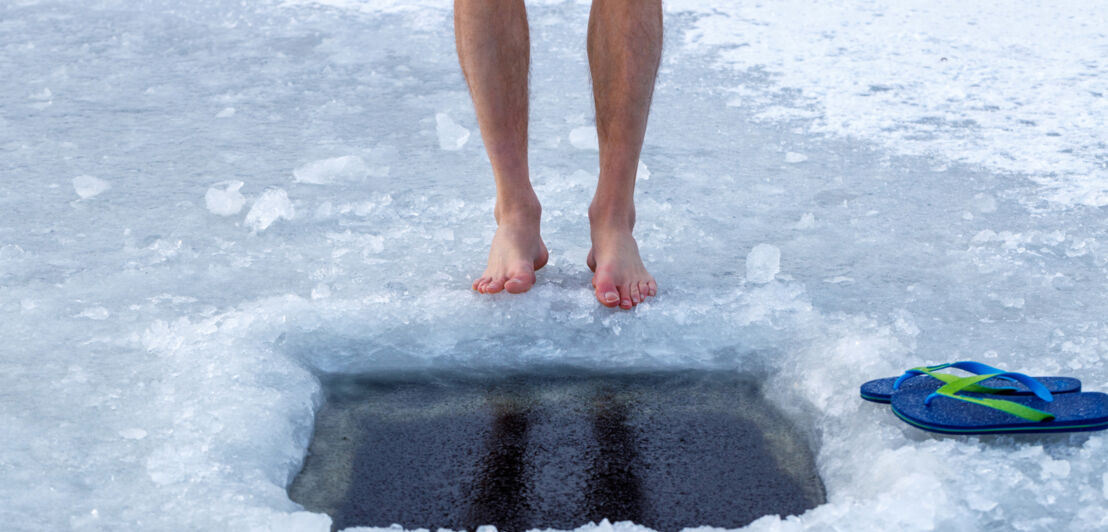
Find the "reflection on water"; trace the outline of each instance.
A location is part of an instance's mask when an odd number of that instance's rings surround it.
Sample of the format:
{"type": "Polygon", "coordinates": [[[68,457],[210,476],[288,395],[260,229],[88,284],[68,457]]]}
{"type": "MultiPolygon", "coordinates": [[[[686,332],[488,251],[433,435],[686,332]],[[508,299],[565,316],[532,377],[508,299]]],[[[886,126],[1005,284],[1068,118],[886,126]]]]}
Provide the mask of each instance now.
{"type": "Polygon", "coordinates": [[[472,529],[488,523],[505,532],[538,528],[573,528],[594,520],[631,521],[665,531],[700,525],[738,527],[766,514],[798,514],[825,501],[810,451],[794,429],[762,397],[754,381],[736,373],[690,371],[611,374],[590,373],[522,374],[477,377],[437,373],[338,379],[327,383],[328,401],[317,417],[317,429],[304,467],[289,489],[291,497],[308,509],[331,514],[335,528],[400,524],[408,528],[472,529]]]}

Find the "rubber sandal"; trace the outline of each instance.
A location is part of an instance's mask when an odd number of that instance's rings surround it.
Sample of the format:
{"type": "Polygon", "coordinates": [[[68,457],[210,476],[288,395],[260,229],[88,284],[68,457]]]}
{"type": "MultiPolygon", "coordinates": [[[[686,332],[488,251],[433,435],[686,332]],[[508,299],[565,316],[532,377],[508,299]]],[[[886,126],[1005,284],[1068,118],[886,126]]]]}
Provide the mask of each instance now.
{"type": "MultiPolygon", "coordinates": [[[[975,374],[1002,374],[1004,370],[973,361],[961,361],[931,366],[912,368],[899,377],[891,377],[872,380],[863,384],[860,389],[860,396],[865,400],[881,403],[889,403],[893,393],[900,389],[932,392],[947,384],[964,377],[938,371],[948,368],[960,369],[975,374]]],[[[966,388],[964,392],[1011,395],[1027,395],[1031,393],[1026,387],[1012,379],[993,377],[966,388]]],[[[1034,377],[1053,394],[1077,393],[1081,391],[1081,383],[1078,379],[1067,377],[1034,377]]]]}
{"type": "Polygon", "coordinates": [[[1004,372],[995,374],[976,375],[958,379],[931,392],[923,390],[896,390],[891,399],[892,410],[902,420],[920,429],[947,434],[978,434],[1033,433],[1089,431],[1108,429],[1108,395],[1097,392],[1070,393],[1054,395],[1035,379],[1019,373],[1004,372]],[[974,395],[963,395],[968,388],[981,382],[998,377],[1014,380],[1024,385],[1033,395],[1011,395],[1004,399],[974,395]]]}

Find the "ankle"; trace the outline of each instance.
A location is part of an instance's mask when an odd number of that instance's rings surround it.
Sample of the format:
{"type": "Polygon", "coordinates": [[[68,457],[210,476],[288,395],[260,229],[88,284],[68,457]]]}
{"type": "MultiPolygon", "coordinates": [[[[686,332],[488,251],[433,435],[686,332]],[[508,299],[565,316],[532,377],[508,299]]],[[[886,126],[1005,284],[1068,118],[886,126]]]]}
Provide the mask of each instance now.
{"type": "Polygon", "coordinates": [[[591,228],[593,229],[619,231],[632,231],[635,223],[635,211],[634,206],[625,204],[613,205],[603,203],[595,201],[590,205],[588,214],[591,228]]]}
{"type": "Polygon", "coordinates": [[[507,223],[510,224],[539,224],[541,217],[541,205],[536,197],[532,194],[530,198],[526,197],[509,200],[498,198],[494,211],[494,215],[498,225],[507,223]]]}

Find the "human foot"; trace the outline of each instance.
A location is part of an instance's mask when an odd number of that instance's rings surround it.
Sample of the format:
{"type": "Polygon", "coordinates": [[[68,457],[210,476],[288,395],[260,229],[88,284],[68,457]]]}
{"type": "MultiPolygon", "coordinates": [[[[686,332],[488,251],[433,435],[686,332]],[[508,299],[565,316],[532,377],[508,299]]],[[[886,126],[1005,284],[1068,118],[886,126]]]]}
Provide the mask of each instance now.
{"type": "Polygon", "coordinates": [[[657,292],[656,282],[646,269],[640,257],[637,244],[632,235],[630,224],[608,223],[592,220],[591,225],[592,247],[587,258],[587,264],[594,273],[592,282],[597,300],[604,306],[630,309],[657,292]]]}
{"type": "Polygon", "coordinates": [[[473,282],[472,288],[482,293],[491,294],[506,290],[510,293],[522,293],[530,289],[536,281],[535,272],[546,264],[548,259],[548,251],[540,235],[538,214],[533,213],[523,216],[497,216],[498,227],[492,241],[489,254],[488,265],[482,276],[473,282]]]}

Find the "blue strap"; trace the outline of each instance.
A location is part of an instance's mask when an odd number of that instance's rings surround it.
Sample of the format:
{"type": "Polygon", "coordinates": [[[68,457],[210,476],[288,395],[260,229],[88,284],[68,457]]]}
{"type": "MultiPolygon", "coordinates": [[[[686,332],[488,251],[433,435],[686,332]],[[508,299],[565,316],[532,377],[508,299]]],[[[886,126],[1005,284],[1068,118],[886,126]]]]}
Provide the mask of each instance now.
{"type": "Polygon", "coordinates": [[[934,397],[941,395],[951,397],[955,396],[958,392],[976,383],[990,378],[1001,377],[1006,377],[1023,384],[1038,397],[1046,402],[1053,402],[1053,397],[1050,391],[1036,379],[1021,373],[1011,372],[1002,372],[995,374],[987,374],[964,378],[944,386],[938,390],[928,395],[925,401],[925,405],[929,405],[934,397]]]}
{"type": "MultiPolygon", "coordinates": [[[[1001,375],[1007,375],[1004,370],[973,361],[958,361],[960,362],[949,363],[926,367],[909,369],[894,382],[892,389],[897,390],[904,381],[915,376],[941,370],[950,367],[963,370],[977,375],[986,374],[993,374],[998,377],[1007,380],[1015,380],[1001,375]]],[[[1015,391],[1014,389],[1006,388],[1001,388],[997,390],[1006,390],[1015,391]]]]}

